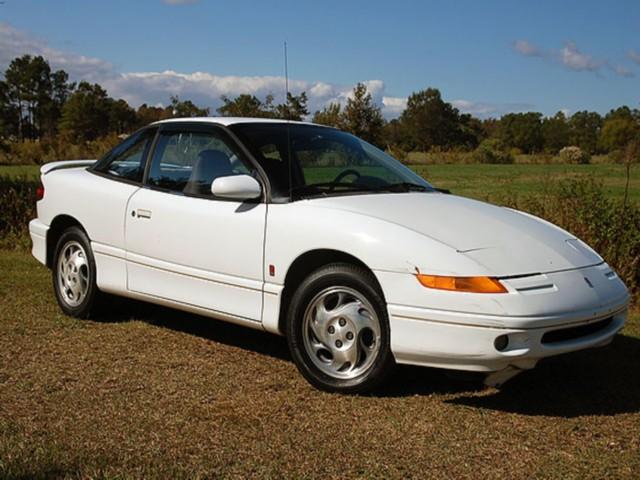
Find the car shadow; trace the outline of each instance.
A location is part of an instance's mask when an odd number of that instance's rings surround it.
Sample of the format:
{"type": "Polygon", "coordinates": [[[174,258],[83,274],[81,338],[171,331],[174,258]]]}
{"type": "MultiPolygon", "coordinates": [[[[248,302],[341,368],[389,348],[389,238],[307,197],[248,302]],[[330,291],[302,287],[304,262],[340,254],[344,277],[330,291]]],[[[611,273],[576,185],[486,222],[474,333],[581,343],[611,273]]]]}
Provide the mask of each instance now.
{"type": "MultiPolygon", "coordinates": [[[[108,307],[101,310],[102,314],[95,315],[94,320],[106,323],[117,323],[135,320],[144,322],[150,325],[196,336],[211,341],[266,355],[281,360],[292,361],[285,338],[266,332],[154,304],[121,297],[109,296],[108,307]]],[[[450,372],[443,370],[403,365],[397,365],[392,373],[383,385],[369,395],[377,397],[399,397],[416,395],[443,394],[479,391],[483,388],[481,377],[466,373],[450,372]]]]}
{"type": "MultiPolygon", "coordinates": [[[[455,396],[444,401],[449,403],[520,414],[565,417],[575,417],[587,415],[613,415],[621,413],[635,413],[640,411],[640,339],[619,334],[612,344],[606,347],[554,357],[541,361],[535,369],[523,372],[499,389],[490,389],[482,386],[483,375],[429,368],[398,365],[385,383],[369,395],[376,397],[402,397],[419,395],[446,394],[455,396]]],[[[124,322],[134,319],[162,328],[197,336],[215,342],[262,354],[282,360],[291,361],[286,340],[282,337],[265,332],[165,307],[123,298],[114,298],[110,299],[108,312],[95,319],[104,322],[124,322]]]]}
{"type": "Polygon", "coordinates": [[[533,370],[524,372],[505,384],[501,389],[489,389],[486,395],[463,395],[446,401],[449,403],[533,416],[538,415],[569,418],[591,415],[608,416],[625,413],[636,413],[640,411],[640,339],[619,334],[609,346],[550,358],[542,361],[533,370]]]}
{"type": "Polygon", "coordinates": [[[108,323],[116,323],[137,320],[154,326],[192,335],[214,342],[223,344],[266,355],[275,358],[286,360],[291,360],[285,338],[267,332],[246,327],[166,307],[121,297],[109,297],[109,307],[101,314],[94,317],[96,321],[108,323]]]}
{"type": "Polygon", "coordinates": [[[396,365],[395,369],[383,384],[375,391],[369,395],[376,397],[396,397],[419,396],[438,394],[442,395],[453,394],[471,394],[481,391],[485,388],[483,384],[484,375],[477,374],[470,372],[459,372],[441,369],[404,365],[396,365]]]}

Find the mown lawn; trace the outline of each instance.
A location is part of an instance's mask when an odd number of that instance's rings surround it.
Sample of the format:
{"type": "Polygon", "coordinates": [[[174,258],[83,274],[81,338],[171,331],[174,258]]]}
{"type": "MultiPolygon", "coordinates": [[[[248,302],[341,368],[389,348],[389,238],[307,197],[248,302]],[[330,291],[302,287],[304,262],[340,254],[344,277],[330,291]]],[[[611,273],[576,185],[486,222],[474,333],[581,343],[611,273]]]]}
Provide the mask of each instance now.
{"type": "MultiPolygon", "coordinates": [[[[524,164],[502,165],[472,164],[449,164],[447,165],[410,165],[416,172],[438,187],[451,189],[453,193],[480,199],[495,198],[499,196],[541,194],[554,182],[568,178],[591,176],[602,182],[606,193],[613,197],[623,198],[626,178],[624,166],[613,164],[576,165],[566,164],[524,164]]],[[[640,165],[636,165],[631,173],[630,190],[630,198],[635,201],[640,201],[640,165]]]]}
{"type": "MultiPolygon", "coordinates": [[[[623,198],[625,182],[625,173],[623,165],[609,164],[575,165],[563,164],[525,164],[503,165],[469,164],[439,164],[437,165],[409,165],[412,169],[438,187],[450,189],[456,194],[482,199],[494,199],[501,196],[543,193],[550,183],[565,178],[580,176],[591,176],[603,182],[606,192],[614,197],[623,198]]],[[[0,176],[4,175],[12,177],[26,176],[32,178],[38,177],[38,166],[0,166],[0,176]]],[[[632,172],[630,186],[630,198],[635,201],[640,201],[640,165],[636,165],[632,172]]],[[[335,169],[338,174],[343,169],[335,169]]],[[[323,174],[321,180],[327,176],[323,174]]]]}
{"type": "Polygon", "coordinates": [[[501,390],[482,388],[478,383],[452,379],[437,370],[401,367],[386,386],[370,397],[329,395],[312,389],[301,377],[290,360],[284,339],[204,318],[124,300],[109,302],[109,310],[97,321],[78,321],[61,315],[54,301],[48,271],[24,252],[0,251],[0,478],[65,477],[145,478],[252,477],[339,478],[351,477],[413,478],[638,478],[640,468],[640,319],[636,316],[611,346],[543,361],[536,369],[519,376],[501,390]]]}

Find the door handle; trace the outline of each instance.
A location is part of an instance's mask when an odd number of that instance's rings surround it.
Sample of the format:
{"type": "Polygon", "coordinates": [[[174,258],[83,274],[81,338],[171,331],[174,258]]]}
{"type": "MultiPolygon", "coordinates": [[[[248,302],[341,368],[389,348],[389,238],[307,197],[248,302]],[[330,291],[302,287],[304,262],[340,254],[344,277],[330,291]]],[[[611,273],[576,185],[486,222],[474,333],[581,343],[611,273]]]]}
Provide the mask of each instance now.
{"type": "Polygon", "coordinates": [[[137,217],[140,218],[151,219],[151,214],[153,213],[149,210],[141,209],[137,209],[136,214],[137,212],[137,217]]]}

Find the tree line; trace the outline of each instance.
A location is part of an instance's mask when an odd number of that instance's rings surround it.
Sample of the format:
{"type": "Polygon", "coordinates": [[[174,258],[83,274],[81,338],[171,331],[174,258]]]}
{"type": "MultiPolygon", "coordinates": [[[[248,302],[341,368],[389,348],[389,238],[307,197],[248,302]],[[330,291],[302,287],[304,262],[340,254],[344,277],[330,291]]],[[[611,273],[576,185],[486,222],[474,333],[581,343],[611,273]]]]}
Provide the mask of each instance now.
{"type": "MultiPolygon", "coordinates": [[[[461,112],[449,102],[444,101],[438,89],[429,88],[410,94],[405,109],[398,118],[387,122],[364,84],[358,83],[345,104],[332,103],[311,115],[308,109],[308,99],[305,92],[295,95],[289,93],[284,103],[276,104],[272,95],[262,99],[250,94],[242,94],[234,98],[221,97],[222,104],[217,110],[218,115],[302,120],[310,117],[313,122],[336,127],[350,132],[381,147],[410,151],[470,151],[488,144],[494,149],[527,153],[555,153],[568,146],[576,146],[588,154],[604,154],[619,150],[640,137],[640,110],[622,106],[602,115],[597,112],[579,111],[569,116],[562,112],[546,117],[537,112],[510,113],[498,118],[480,119],[461,112]]],[[[70,83],[68,74],[63,70],[52,70],[47,60],[41,56],[24,55],[11,61],[0,82],[0,138],[21,141],[61,136],[67,141],[79,144],[113,134],[126,134],[151,122],[173,117],[208,116],[211,112],[177,96],[170,97],[170,104],[165,107],[142,105],[135,110],[124,100],[111,98],[102,86],[84,81],[70,83]]]]}

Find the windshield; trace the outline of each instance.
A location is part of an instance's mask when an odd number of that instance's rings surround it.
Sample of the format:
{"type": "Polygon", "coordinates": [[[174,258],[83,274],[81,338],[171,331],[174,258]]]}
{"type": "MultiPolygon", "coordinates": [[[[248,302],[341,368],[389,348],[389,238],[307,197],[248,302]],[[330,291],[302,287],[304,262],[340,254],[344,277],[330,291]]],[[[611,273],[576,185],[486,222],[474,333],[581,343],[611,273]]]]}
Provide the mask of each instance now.
{"type": "Polygon", "coordinates": [[[295,199],[330,195],[361,194],[381,192],[432,191],[430,184],[399,162],[382,151],[350,134],[331,128],[309,125],[278,123],[240,123],[231,126],[232,131],[245,143],[270,178],[273,199],[291,197],[295,199]],[[289,152],[293,161],[289,169],[289,152]]]}

